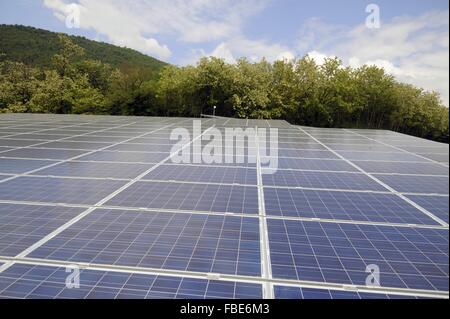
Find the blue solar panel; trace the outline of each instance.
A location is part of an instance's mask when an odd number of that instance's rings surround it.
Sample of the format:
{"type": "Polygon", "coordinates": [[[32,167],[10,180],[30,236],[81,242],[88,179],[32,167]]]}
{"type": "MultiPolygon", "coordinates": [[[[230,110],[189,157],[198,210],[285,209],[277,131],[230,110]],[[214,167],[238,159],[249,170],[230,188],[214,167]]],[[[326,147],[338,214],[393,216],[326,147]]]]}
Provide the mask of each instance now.
{"type": "Polygon", "coordinates": [[[55,163],[55,161],[32,160],[14,159],[0,158],[0,173],[15,174],[20,174],[36,169],[55,163]]]}
{"type": "MultiPolygon", "coordinates": [[[[423,289],[442,292],[448,292],[448,229],[399,196],[377,182],[301,131],[306,130],[326,145],[406,196],[448,223],[448,196],[435,196],[431,193],[448,194],[448,169],[425,158],[384,145],[371,138],[411,149],[413,153],[429,153],[424,157],[448,162],[448,146],[390,132],[357,130],[368,138],[340,129],[296,128],[284,122],[229,119],[202,119],[204,130],[212,124],[224,135],[225,127],[279,127],[277,153],[260,148],[264,188],[258,188],[256,157],[233,156],[233,163],[226,163],[224,153],[221,163],[195,163],[191,154],[191,164],[178,164],[168,158],[175,142],[169,139],[173,128],[184,127],[193,135],[192,119],[182,119],[25,115],[0,115],[0,180],[11,179],[0,184],[0,261],[19,255],[31,264],[36,257],[54,266],[15,264],[0,273],[0,298],[263,298],[262,284],[271,277],[276,298],[300,299],[407,298],[403,296],[344,290],[322,283],[366,285],[366,265],[379,265],[382,288],[423,289]],[[97,266],[96,270],[81,270],[81,289],[67,289],[64,284],[68,274],[62,265],[81,263],[97,266]],[[191,272],[216,273],[218,280],[184,278],[191,272]],[[57,162],[65,161],[29,176],[13,177],[57,162]],[[268,226],[268,251],[262,251],[267,236],[259,232],[265,221],[268,226]],[[273,165],[278,160],[278,170],[273,174],[266,170],[268,158],[273,165]],[[153,275],[132,274],[128,267],[136,267],[153,275]],[[73,223],[67,223],[87,209],[90,213],[73,223]],[[259,284],[246,284],[240,276],[249,276],[259,284]],[[152,168],[145,178],[128,182],[152,168]],[[264,191],[264,206],[260,205],[259,189],[264,191]],[[313,288],[304,288],[304,283],[295,280],[310,281],[313,288]],[[92,207],[106,198],[111,198],[101,207],[92,207]],[[53,236],[43,243],[39,241],[56,230],[53,236]],[[222,281],[225,275],[236,282],[222,281]],[[266,269],[267,255],[272,267],[266,269]],[[267,216],[258,215],[263,207],[267,216]],[[282,279],[290,279],[289,288],[282,279]],[[26,125],[10,129],[10,125],[26,125]]],[[[257,151],[246,138],[238,152],[257,151]]],[[[211,142],[198,139],[203,147],[211,142]]]]}
{"type": "Polygon", "coordinates": [[[301,187],[333,189],[354,190],[388,191],[385,188],[364,174],[354,173],[315,172],[304,171],[278,170],[276,173],[263,175],[263,182],[265,186],[301,187]]]}
{"type": "Polygon", "coordinates": [[[86,153],[86,151],[78,150],[73,150],[51,149],[27,148],[23,149],[12,150],[7,152],[1,153],[1,156],[6,157],[28,158],[37,159],[49,159],[64,160],[78,156],[82,154],[86,153]]]}
{"type": "Polygon", "coordinates": [[[376,179],[377,178],[399,192],[410,193],[417,193],[440,194],[449,194],[449,177],[431,176],[419,176],[403,175],[399,176],[387,175],[376,175],[376,179]]]}
{"type": "Polygon", "coordinates": [[[51,142],[39,145],[39,147],[43,148],[58,149],[63,149],[84,150],[94,150],[106,147],[107,147],[113,144],[109,143],[101,143],[79,142],[74,142],[58,141],[54,141],[56,142],[51,142]]]}
{"type": "Polygon", "coordinates": [[[421,163],[399,162],[385,162],[363,161],[354,161],[354,163],[364,170],[369,173],[387,173],[410,174],[437,175],[449,175],[449,169],[438,164],[432,163],[421,163]]]}
{"type": "Polygon", "coordinates": [[[431,160],[432,160],[444,163],[448,163],[449,161],[449,154],[436,154],[424,153],[420,153],[422,154],[417,154],[419,155],[431,160]]]}
{"type": "Polygon", "coordinates": [[[6,139],[0,139],[0,146],[13,147],[26,147],[35,144],[39,143],[38,141],[32,140],[6,139]]]}
{"type": "Polygon", "coordinates": [[[366,143],[367,144],[351,144],[325,143],[327,146],[336,151],[356,151],[377,152],[386,152],[399,153],[399,150],[397,150],[391,147],[380,144],[369,144],[368,145],[366,141],[362,141],[366,143]]]}
{"type": "Polygon", "coordinates": [[[174,277],[118,272],[112,272],[82,269],[79,274],[80,287],[69,289],[66,285],[66,279],[69,274],[64,267],[56,267],[15,264],[0,274],[0,297],[5,298],[67,299],[166,299],[183,299],[258,299],[262,298],[262,292],[261,285],[235,282],[174,277]]]}
{"type": "Polygon", "coordinates": [[[137,164],[115,163],[104,163],[82,162],[65,162],[49,168],[42,170],[37,173],[39,175],[64,176],[83,177],[110,178],[117,178],[132,179],[138,176],[153,166],[152,164],[137,164]]]}
{"type": "Polygon", "coordinates": [[[39,177],[19,177],[17,178],[0,184],[0,200],[27,201],[50,202],[55,203],[84,204],[94,204],[99,201],[125,184],[126,182],[122,181],[104,180],[74,179],[39,177]]]}
{"type": "Polygon", "coordinates": [[[89,136],[86,135],[82,136],[77,136],[65,139],[67,140],[65,141],[87,142],[95,142],[114,143],[119,143],[129,139],[128,137],[124,137],[104,136],[89,136]]]}
{"type": "MultiPolygon", "coordinates": [[[[357,169],[352,166],[346,162],[342,160],[327,160],[309,159],[287,158],[280,157],[276,160],[278,160],[278,168],[281,169],[313,170],[328,171],[338,171],[357,172],[357,169]]],[[[275,159],[268,157],[260,159],[263,161],[273,160],[275,159]]]]}
{"type": "Polygon", "coordinates": [[[19,134],[21,135],[16,135],[15,138],[20,139],[36,140],[47,141],[57,140],[63,138],[70,136],[71,135],[60,135],[42,134],[19,134]]]}
{"type": "MultiPolygon", "coordinates": [[[[427,143],[420,146],[410,146],[400,145],[400,146],[403,150],[415,153],[449,153],[449,145],[447,144],[438,144],[434,143],[430,142],[432,143],[427,143]]],[[[421,144],[420,142],[419,145],[421,144]]]]}
{"type": "Polygon", "coordinates": [[[256,187],[244,186],[215,185],[180,183],[150,182],[137,182],[124,191],[114,197],[105,204],[111,206],[117,206],[147,208],[155,208],[203,211],[214,212],[223,212],[253,214],[258,214],[258,196],[256,187]]]}
{"type": "Polygon", "coordinates": [[[380,294],[378,293],[369,293],[353,291],[343,291],[337,290],[317,289],[313,288],[293,287],[275,285],[274,288],[275,299],[343,299],[347,300],[352,299],[417,299],[414,297],[408,296],[380,294]]]}
{"type": "Polygon", "coordinates": [[[102,209],[93,212],[58,235],[30,254],[31,257],[95,263],[194,271],[259,276],[261,272],[261,267],[259,237],[259,223],[257,219],[249,218],[188,214],[155,213],[145,212],[106,210],[102,209]]]}
{"type": "MultiPolygon", "coordinates": [[[[279,149],[277,154],[281,157],[285,157],[306,158],[329,159],[338,159],[338,157],[331,152],[330,151],[308,150],[304,150],[284,149],[279,149]]],[[[265,156],[269,155],[269,154],[262,152],[261,156],[265,156]]]]}
{"type": "Polygon", "coordinates": [[[266,214],[275,216],[316,218],[379,222],[434,225],[438,225],[437,222],[396,195],[387,194],[348,192],[315,191],[291,189],[264,188],[266,214]]]}
{"type": "Polygon", "coordinates": [[[0,150],[1,156],[5,156],[3,155],[5,152],[6,151],[11,150],[14,148],[8,147],[4,147],[0,146],[0,150]]]}
{"type": "Polygon", "coordinates": [[[128,152],[99,151],[79,158],[79,160],[86,161],[99,161],[122,162],[130,162],[153,163],[157,163],[167,158],[171,153],[158,153],[128,152]]]}
{"type": "Polygon", "coordinates": [[[448,231],[444,230],[383,226],[343,224],[312,222],[273,220],[268,220],[272,268],[273,276],[277,278],[285,278],[345,284],[365,285],[368,274],[365,272],[368,265],[375,264],[380,268],[380,284],[385,287],[392,287],[448,291],[448,231]]]}
{"type": "Polygon", "coordinates": [[[81,213],[84,209],[76,208],[68,208],[45,206],[18,205],[0,204],[0,255],[5,256],[15,256],[17,255],[56,229],[81,213]]]}
{"type": "Polygon", "coordinates": [[[439,218],[448,223],[449,223],[449,198],[446,196],[426,196],[412,195],[407,197],[427,210],[439,218]]]}
{"type": "Polygon", "coordinates": [[[256,169],[252,169],[232,167],[197,166],[189,165],[162,165],[143,177],[143,180],[183,181],[203,183],[237,184],[252,185],[257,185],[257,173],[256,169]]]}
{"type": "Polygon", "coordinates": [[[374,152],[366,152],[344,151],[337,151],[340,155],[349,160],[365,160],[376,161],[374,160],[381,161],[391,161],[412,162],[428,162],[427,160],[412,154],[406,153],[396,153],[374,152]]]}
{"type": "Polygon", "coordinates": [[[288,149],[307,150],[326,150],[326,148],[320,144],[316,143],[304,143],[298,142],[300,143],[285,142],[282,140],[278,143],[278,147],[281,149],[288,149]]]}
{"type": "Polygon", "coordinates": [[[169,144],[133,144],[123,143],[125,144],[120,144],[109,148],[108,150],[123,151],[148,152],[172,152],[172,150],[174,146],[169,144]]]}

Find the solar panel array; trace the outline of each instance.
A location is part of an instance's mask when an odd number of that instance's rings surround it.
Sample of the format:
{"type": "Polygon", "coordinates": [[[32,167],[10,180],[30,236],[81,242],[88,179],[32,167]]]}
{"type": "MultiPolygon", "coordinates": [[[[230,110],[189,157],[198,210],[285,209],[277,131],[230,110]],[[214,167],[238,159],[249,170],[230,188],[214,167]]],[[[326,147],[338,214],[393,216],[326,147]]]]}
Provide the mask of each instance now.
{"type": "Polygon", "coordinates": [[[243,120],[219,118],[200,120],[204,131],[194,132],[191,118],[146,118],[128,117],[0,114],[0,298],[271,298],[304,299],[448,297],[449,263],[448,235],[449,193],[449,146],[389,131],[344,129],[324,129],[294,126],[283,121],[243,120]],[[207,133],[214,129],[224,135],[226,128],[277,128],[278,142],[275,154],[262,148],[268,140],[256,135],[235,148],[252,156],[235,155],[233,162],[225,162],[227,152],[218,155],[223,163],[194,162],[177,164],[170,152],[177,142],[170,139],[174,129],[183,128],[192,138],[179,148],[191,151],[189,159],[201,156],[198,149],[192,148],[193,141],[199,141],[202,147],[208,147],[207,133]],[[80,287],[72,289],[65,284],[70,269],[80,267],[80,287]],[[379,286],[367,286],[368,268],[374,265],[380,269],[379,286]],[[267,163],[275,163],[278,169],[272,172],[267,163]]]}

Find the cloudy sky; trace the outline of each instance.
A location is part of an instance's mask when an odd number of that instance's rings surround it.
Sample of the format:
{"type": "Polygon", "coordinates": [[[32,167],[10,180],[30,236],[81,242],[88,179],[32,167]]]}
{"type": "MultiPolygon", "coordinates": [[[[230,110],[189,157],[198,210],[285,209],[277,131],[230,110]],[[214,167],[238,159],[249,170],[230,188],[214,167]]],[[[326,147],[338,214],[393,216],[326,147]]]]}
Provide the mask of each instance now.
{"type": "Polygon", "coordinates": [[[0,0],[0,23],[29,25],[54,31],[85,36],[92,39],[129,47],[171,63],[182,65],[194,63],[202,56],[217,56],[231,62],[240,57],[258,60],[265,56],[269,61],[311,54],[319,63],[325,56],[339,56],[346,65],[358,66],[366,63],[381,66],[400,80],[418,85],[426,89],[440,91],[444,104],[449,105],[449,0],[341,0],[171,0],[0,0]],[[374,29],[366,26],[367,13],[365,8],[372,2],[380,9],[381,27],[374,29]],[[80,13],[79,28],[67,28],[66,23],[67,14],[73,11],[73,4],[77,4],[80,13]]]}

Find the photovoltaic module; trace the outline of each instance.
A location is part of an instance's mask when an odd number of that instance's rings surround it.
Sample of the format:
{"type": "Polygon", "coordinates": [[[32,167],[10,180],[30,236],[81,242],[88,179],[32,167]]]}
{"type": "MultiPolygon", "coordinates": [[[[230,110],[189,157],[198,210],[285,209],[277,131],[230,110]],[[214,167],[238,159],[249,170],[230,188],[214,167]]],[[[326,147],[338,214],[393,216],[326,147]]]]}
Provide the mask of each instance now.
{"type": "Polygon", "coordinates": [[[295,126],[282,121],[211,118],[195,119],[203,127],[198,136],[193,127],[194,119],[59,115],[3,114],[0,118],[0,298],[268,298],[307,299],[448,297],[449,267],[448,229],[449,213],[449,146],[389,131],[378,130],[328,129],[295,126]],[[182,145],[191,160],[209,144],[203,137],[212,129],[226,137],[226,128],[259,129],[267,131],[267,136],[256,135],[233,149],[236,161],[226,162],[226,151],[218,155],[222,162],[177,162],[172,151],[179,140],[170,139],[175,129],[181,129],[190,135],[190,140],[182,145]],[[78,290],[66,287],[67,267],[81,266],[78,290]],[[269,136],[270,129],[277,129],[276,152],[265,152],[264,147],[272,147],[269,136]],[[374,265],[379,271],[378,286],[366,286],[374,265]],[[275,170],[266,163],[276,163],[275,170]]]}

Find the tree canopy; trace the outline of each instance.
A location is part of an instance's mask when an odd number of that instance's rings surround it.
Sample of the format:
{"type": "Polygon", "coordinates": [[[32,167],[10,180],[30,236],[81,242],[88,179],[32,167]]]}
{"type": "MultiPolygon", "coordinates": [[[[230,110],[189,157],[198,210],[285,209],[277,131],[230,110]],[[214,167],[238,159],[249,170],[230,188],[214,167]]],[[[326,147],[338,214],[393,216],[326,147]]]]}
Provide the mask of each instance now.
{"type": "Polygon", "coordinates": [[[203,114],[211,114],[215,105],[217,115],[243,118],[270,119],[284,119],[293,124],[324,127],[339,127],[388,129],[448,143],[448,108],[443,105],[438,93],[426,91],[409,84],[401,83],[377,66],[345,67],[338,58],[328,59],[320,65],[308,56],[291,61],[278,61],[271,63],[265,60],[254,63],[242,58],[232,65],[216,58],[202,58],[197,65],[181,67],[169,65],[156,75],[152,70],[125,64],[115,67],[98,60],[89,58],[84,49],[64,35],[59,35],[60,49],[53,57],[51,66],[44,68],[34,67],[23,63],[0,59],[0,112],[35,112],[42,113],[183,116],[197,117],[203,114]]]}

